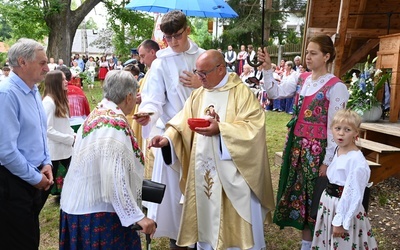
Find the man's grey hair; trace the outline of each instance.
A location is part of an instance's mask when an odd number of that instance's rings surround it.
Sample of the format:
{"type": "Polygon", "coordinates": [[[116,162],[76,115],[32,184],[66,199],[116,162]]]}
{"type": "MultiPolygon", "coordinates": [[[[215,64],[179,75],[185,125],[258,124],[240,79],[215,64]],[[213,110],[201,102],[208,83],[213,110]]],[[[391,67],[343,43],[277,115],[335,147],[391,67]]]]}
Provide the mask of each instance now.
{"type": "Polygon", "coordinates": [[[17,67],[21,65],[19,65],[18,59],[22,57],[24,59],[28,61],[33,61],[35,60],[37,51],[43,51],[45,50],[44,46],[39,43],[33,39],[21,38],[12,46],[11,47],[8,52],[8,58],[9,66],[13,67],[17,67]]]}
{"type": "Polygon", "coordinates": [[[299,56],[297,56],[293,59],[296,60],[301,60],[301,57],[299,56]]]}
{"type": "Polygon", "coordinates": [[[126,96],[131,92],[134,96],[138,88],[138,84],[135,78],[130,72],[122,70],[110,70],[106,75],[104,82],[103,89],[103,93],[104,97],[118,105],[125,100],[126,96]]]}

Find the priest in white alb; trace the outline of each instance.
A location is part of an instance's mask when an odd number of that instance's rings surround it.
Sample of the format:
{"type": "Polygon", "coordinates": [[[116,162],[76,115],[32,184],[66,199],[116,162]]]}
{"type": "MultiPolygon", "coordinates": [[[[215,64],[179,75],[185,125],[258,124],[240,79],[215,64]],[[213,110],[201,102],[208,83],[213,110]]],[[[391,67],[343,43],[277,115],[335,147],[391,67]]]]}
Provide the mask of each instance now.
{"type": "Polygon", "coordinates": [[[264,224],[270,221],[271,212],[274,208],[274,200],[266,144],[265,115],[263,110],[254,95],[235,73],[228,73],[221,53],[215,50],[208,50],[197,58],[195,71],[203,86],[192,92],[182,111],[169,121],[164,135],[153,137],[150,142],[150,147],[161,147],[166,165],[175,166],[174,162],[179,161],[182,165],[180,183],[180,187],[184,195],[182,219],[177,241],[178,246],[187,246],[197,243],[198,249],[265,249],[264,224]],[[210,125],[206,127],[196,127],[193,132],[189,127],[187,122],[188,118],[203,118],[209,121],[210,125]]]}

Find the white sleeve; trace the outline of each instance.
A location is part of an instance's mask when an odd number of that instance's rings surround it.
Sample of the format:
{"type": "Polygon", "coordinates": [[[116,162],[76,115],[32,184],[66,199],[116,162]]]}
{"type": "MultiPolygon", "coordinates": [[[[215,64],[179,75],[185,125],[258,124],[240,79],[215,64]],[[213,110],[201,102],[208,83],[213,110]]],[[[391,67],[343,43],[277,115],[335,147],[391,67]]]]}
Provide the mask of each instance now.
{"type": "Polygon", "coordinates": [[[226,63],[230,63],[230,61],[228,59],[228,54],[226,51],[224,54],[224,59],[226,63]]]}
{"type": "Polygon", "coordinates": [[[69,146],[72,146],[74,142],[74,135],[72,134],[66,134],[61,132],[56,129],[54,125],[55,113],[56,106],[52,99],[48,98],[45,98],[42,103],[46,114],[47,120],[47,136],[50,140],[65,144],[69,146]]]}
{"type": "Polygon", "coordinates": [[[237,57],[237,55],[235,51],[233,51],[233,57],[230,62],[231,63],[235,62],[237,57]]]}
{"type": "Polygon", "coordinates": [[[280,83],[273,78],[273,69],[268,69],[270,70],[263,70],[263,74],[264,88],[267,93],[268,97],[268,98],[275,99],[281,99],[290,97],[294,96],[296,92],[297,84],[296,77],[293,76],[287,77],[287,81],[283,82],[280,83]]]}
{"type": "Polygon", "coordinates": [[[158,119],[163,113],[163,107],[167,101],[166,94],[165,95],[166,90],[165,81],[162,70],[161,61],[156,59],[152,64],[152,68],[148,77],[145,85],[141,93],[142,102],[141,103],[138,110],[140,112],[154,112],[154,115],[150,116],[150,121],[148,125],[142,127],[143,138],[148,138],[152,128],[156,123],[158,119]]]}
{"type": "Polygon", "coordinates": [[[334,116],[338,110],[345,108],[347,102],[349,98],[349,94],[346,85],[340,82],[338,82],[328,91],[327,96],[329,100],[328,115],[327,143],[326,154],[323,163],[328,166],[332,161],[334,153],[336,147],[331,130],[329,128],[334,116]]]}
{"type": "MultiPolygon", "coordinates": [[[[113,149],[121,152],[110,152],[109,151],[110,155],[114,155],[114,159],[111,162],[113,167],[108,171],[114,171],[111,172],[113,184],[108,186],[113,189],[112,194],[111,203],[121,222],[122,226],[127,227],[143,219],[145,216],[141,209],[138,205],[134,197],[133,192],[137,192],[136,187],[143,184],[134,183],[141,180],[130,166],[131,162],[124,160],[125,156],[122,149],[118,150],[118,146],[113,149]]],[[[123,144],[119,146],[124,147],[123,144]]]]}
{"type": "Polygon", "coordinates": [[[362,162],[355,160],[350,160],[351,167],[349,165],[350,172],[347,177],[343,192],[336,209],[336,214],[332,222],[332,226],[343,226],[344,230],[349,230],[353,219],[356,216],[365,216],[363,215],[356,215],[358,209],[362,202],[365,189],[367,185],[370,175],[368,170],[368,166],[366,162],[362,162]],[[366,165],[361,167],[356,164],[361,164],[366,165]]]}

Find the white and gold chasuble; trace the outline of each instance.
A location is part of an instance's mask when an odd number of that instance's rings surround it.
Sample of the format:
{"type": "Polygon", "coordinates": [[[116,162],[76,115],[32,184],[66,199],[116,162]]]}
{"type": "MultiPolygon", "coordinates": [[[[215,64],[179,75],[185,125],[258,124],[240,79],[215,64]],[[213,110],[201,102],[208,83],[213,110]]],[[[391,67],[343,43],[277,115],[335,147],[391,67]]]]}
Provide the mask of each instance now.
{"type": "MultiPolygon", "coordinates": [[[[195,153],[195,189],[197,200],[197,210],[198,216],[203,219],[198,221],[199,237],[199,242],[210,242],[212,246],[216,246],[217,243],[222,211],[221,199],[223,189],[229,200],[234,201],[232,204],[235,209],[246,222],[251,223],[250,204],[250,189],[231,160],[220,160],[220,140],[219,136],[208,137],[204,136],[197,136],[197,143],[195,153]]],[[[214,106],[215,111],[219,116],[220,122],[225,121],[225,115],[229,92],[208,91],[204,92],[202,107],[199,111],[207,110],[210,105],[214,106]]],[[[205,115],[203,111],[203,114],[197,114],[197,118],[205,115]]]]}
{"type": "Polygon", "coordinates": [[[181,246],[186,246],[199,242],[207,242],[215,249],[227,249],[231,247],[236,247],[240,249],[251,249],[254,245],[252,226],[252,216],[251,200],[257,199],[262,208],[262,218],[269,222],[271,218],[270,212],[274,209],[274,200],[265,139],[265,117],[264,112],[248,87],[244,85],[236,74],[230,74],[227,82],[223,87],[210,90],[200,88],[193,92],[187,101],[183,110],[179,113],[168,123],[165,135],[170,139],[177,157],[182,164],[180,187],[185,196],[181,224],[177,244],[181,246]],[[209,137],[192,132],[187,124],[187,119],[191,117],[204,117],[211,105],[219,116],[220,135],[209,137]],[[225,145],[229,156],[221,159],[221,144],[225,145]]]}

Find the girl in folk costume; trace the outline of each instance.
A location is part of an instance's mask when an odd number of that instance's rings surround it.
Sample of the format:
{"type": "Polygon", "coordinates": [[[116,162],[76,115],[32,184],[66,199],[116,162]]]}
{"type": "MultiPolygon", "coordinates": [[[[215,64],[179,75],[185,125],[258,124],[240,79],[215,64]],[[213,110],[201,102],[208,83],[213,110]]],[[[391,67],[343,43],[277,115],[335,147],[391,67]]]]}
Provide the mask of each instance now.
{"type": "Polygon", "coordinates": [[[103,82],[108,71],[108,63],[105,56],[102,56],[100,60],[99,69],[98,80],[99,78],[101,87],[103,86],[103,82]]]}
{"type": "Polygon", "coordinates": [[[78,87],[83,87],[81,82],[80,73],[82,72],[80,67],[78,66],[78,62],[76,61],[74,61],[72,62],[73,66],[69,69],[71,70],[72,78],[73,85],[74,85],[78,87]]]}
{"type": "Polygon", "coordinates": [[[306,49],[306,60],[307,66],[312,72],[305,73],[300,76],[298,83],[277,84],[272,75],[271,60],[266,49],[258,55],[263,64],[264,86],[270,98],[285,98],[295,95],[293,116],[287,125],[289,129],[284,151],[277,197],[277,205],[274,215],[274,221],[281,229],[287,226],[294,227],[302,231],[302,250],[307,250],[311,249],[312,235],[316,221],[310,217],[311,204],[316,180],[318,176],[325,176],[327,168],[332,161],[336,145],[328,128],[336,112],[344,108],[349,96],[347,88],[338,78],[328,72],[328,65],[335,59],[335,50],[331,38],[325,35],[312,37],[306,49]]]}
{"type": "Polygon", "coordinates": [[[110,58],[108,61],[108,71],[116,69],[117,65],[116,65],[114,60],[112,59],[114,58],[110,58]]]}
{"type": "Polygon", "coordinates": [[[336,113],[331,124],[331,128],[337,147],[332,161],[327,171],[327,175],[329,182],[320,200],[312,245],[312,249],[368,249],[373,250],[378,249],[376,241],[369,221],[365,210],[362,203],[365,189],[368,185],[368,181],[370,177],[370,169],[366,160],[362,153],[356,145],[355,141],[358,137],[358,131],[360,126],[361,120],[358,114],[350,110],[341,110],[336,113]]]}
{"type": "Polygon", "coordinates": [[[245,49],[246,49],[245,45],[241,45],[241,50],[238,54],[237,57],[237,73],[239,76],[241,75],[243,71],[243,67],[246,61],[248,54],[245,49]]]}

